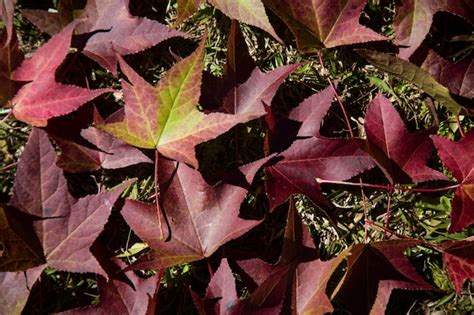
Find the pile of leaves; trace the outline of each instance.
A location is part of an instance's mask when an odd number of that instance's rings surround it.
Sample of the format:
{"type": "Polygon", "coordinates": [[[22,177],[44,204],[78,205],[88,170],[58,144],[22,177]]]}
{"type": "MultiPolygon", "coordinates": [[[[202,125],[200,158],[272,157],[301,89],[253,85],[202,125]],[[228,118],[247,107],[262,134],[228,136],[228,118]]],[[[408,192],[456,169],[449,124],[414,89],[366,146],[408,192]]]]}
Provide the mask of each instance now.
{"type": "Polygon", "coordinates": [[[319,0],[196,0],[158,1],[101,0],[23,1],[4,0],[0,4],[3,25],[0,49],[0,90],[3,163],[0,212],[0,313],[135,314],[197,313],[204,314],[322,314],[335,311],[356,314],[378,314],[425,307],[430,299],[432,310],[448,303],[453,311],[472,311],[470,280],[474,279],[474,139],[472,116],[474,112],[473,24],[474,6],[470,0],[411,1],[319,0]],[[453,19],[462,29],[440,27],[453,19]]]}

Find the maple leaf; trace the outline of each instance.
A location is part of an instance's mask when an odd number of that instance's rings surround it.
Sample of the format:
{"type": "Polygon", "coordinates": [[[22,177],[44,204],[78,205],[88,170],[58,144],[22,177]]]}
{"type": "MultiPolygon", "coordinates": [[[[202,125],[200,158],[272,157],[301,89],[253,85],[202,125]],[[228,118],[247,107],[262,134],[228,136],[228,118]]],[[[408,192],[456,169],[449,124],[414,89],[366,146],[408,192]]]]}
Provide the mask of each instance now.
{"type": "Polygon", "coordinates": [[[277,41],[282,42],[281,40],[275,32],[269,21],[263,4],[261,0],[208,0],[209,2],[221,11],[232,19],[238,20],[244,23],[255,26],[265,31],[274,37],[277,41]]]}
{"type": "Polygon", "coordinates": [[[203,0],[178,0],[177,2],[178,6],[177,11],[177,18],[175,23],[178,24],[182,23],[184,21],[191,16],[197,11],[203,0]]]}
{"type": "Polygon", "coordinates": [[[458,62],[452,63],[444,59],[431,49],[421,67],[423,69],[430,73],[437,81],[447,87],[451,93],[457,94],[469,98],[474,98],[474,66],[472,58],[465,58],[458,62]]]}
{"type": "Polygon", "coordinates": [[[81,131],[81,136],[100,150],[94,149],[76,142],[55,138],[55,140],[61,150],[61,154],[58,159],[57,164],[60,168],[69,172],[83,172],[96,170],[100,168],[109,169],[114,169],[121,168],[141,163],[153,163],[150,159],[139,150],[126,144],[122,141],[94,127],[90,127],[81,131]]]}
{"type": "Polygon", "coordinates": [[[117,278],[117,273],[127,265],[114,257],[113,261],[116,266],[110,266],[109,281],[106,281],[103,277],[99,277],[98,282],[100,301],[96,306],[74,309],[59,313],[66,315],[83,314],[81,315],[92,314],[90,315],[101,314],[106,315],[111,313],[140,315],[151,314],[155,313],[151,310],[152,300],[156,293],[158,287],[159,275],[155,275],[146,279],[139,278],[133,271],[125,272],[125,279],[117,278]]]}
{"type": "Polygon", "coordinates": [[[76,86],[64,85],[56,82],[55,76],[55,72],[61,64],[69,51],[72,33],[74,29],[79,22],[77,21],[71,23],[59,33],[55,35],[44,45],[39,48],[30,59],[25,60],[20,67],[14,71],[12,78],[18,81],[32,81],[22,87],[12,101],[13,105],[13,113],[17,119],[36,126],[46,126],[48,119],[67,114],[77,109],[82,105],[104,93],[113,91],[110,89],[102,89],[90,90],[76,86]]]}
{"type": "Polygon", "coordinates": [[[467,227],[474,223],[474,153],[474,131],[470,131],[460,141],[456,142],[437,136],[432,137],[435,146],[438,151],[438,155],[446,166],[452,173],[460,185],[456,190],[454,194],[454,198],[452,203],[451,220],[451,224],[449,228],[449,232],[455,232],[467,227]]]}
{"type": "Polygon", "coordinates": [[[204,72],[202,83],[200,102],[205,109],[214,109],[221,106],[224,98],[230,91],[246,81],[250,76],[253,70],[257,67],[252,57],[250,56],[248,47],[239,25],[238,21],[232,19],[227,46],[226,62],[222,78],[214,76],[208,72],[204,72]]]}
{"type": "Polygon", "coordinates": [[[474,7],[470,0],[402,0],[399,6],[396,7],[394,21],[394,29],[396,34],[395,43],[401,46],[408,46],[400,48],[398,56],[403,59],[408,59],[419,46],[425,38],[429,31],[431,26],[434,14],[439,11],[448,11],[464,18],[474,24],[474,14],[473,16],[474,7]]]}
{"type": "Polygon", "coordinates": [[[22,311],[27,302],[31,288],[40,276],[45,266],[42,265],[28,270],[25,272],[0,272],[0,314],[18,315],[22,314],[22,311]]]}
{"type": "Polygon", "coordinates": [[[75,8],[74,1],[70,0],[63,0],[59,2],[57,12],[52,12],[44,10],[38,10],[24,9],[20,10],[22,16],[26,18],[40,30],[50,35],[54,35],[58,33],[67,25],[74,20],[75,8]]]}
{"type": "Polygon", "coordinates": [[[307,98],[289,113],[289,118],[295,121],[302,123],[297,134],[300,137],[309,137],[313,136],[317,137],[320,136],[320,129],[322,122],[330,107],[335,95],[334,91],[329,85],[327,88],[307,98]]]}
{"type": "Polygon", "coordinates": [[[240,206],[247,193],[245,186],[251,183],[256,173],[264,163],[268,161],[269,157],[241,167],[240,171],[214,186],[209,186],[204,180],[199,172],[182,163],[175,163],[165,160],[161,160],[159,177],[162,190],[163,209],[167,216],[170,230],[170,241],[166,242],[161,241],[158,232],[158,219],[155,205],[127,199],[122,211],[122,215],[135,233],[154,250],[151,253],[140,258],[137,263],[132,265],[134,269],[160,269],[209,257],[223,244],[244,234],[261,222],[254,220],[245,220],[238,217],[240,206]],[[241,180],[244,175],[244,183],[235,180],[241,180]],[[241,186],[235,186],[232,182],[241,186]]]}
{"type": "Polygon", "coordinates": [[[343,282],[337,294],[341,299],[347,311],[353,314],[379,314],[384,313],[387,304],[391,293],[393,289],[426,290],[433,289],[418,274],[403,253],[408,248],[418,245],[422,241],[414,240],[390,240],[366,244],[357,244],[352,247],[348,256],[348,264],[346,273],[342,280],[343,282]]]}
{"type": "MultiPolygon", "coordinates": [[[[0,107],[5,106],[10,99],[13,98],[20,86],[18,82],[13,81],[12,78],[13,70],[17,68],[22,63],[23,59],[23,54],[19,48],[18,38],[14,33],[9,43],[2,48],[0,48],[0,79],[2,83],[0,86],[0,107]]],[[[6,40],[6,33],[4,32],[1,37],[0,42],[3,42],[4,37],[6,40]]]]}
{"type": "Polygon", "coordinates": [[[304,194],[317,204],[328,209],[332,206],[319,190],[315,178],[331,178],[335,181],[337,177],[348,179],[374,166],[372,159],[359,146],[360,140],[328,139],[319,136],[319,130],[325,115],[330,106],[335,92],[329,87],[324,90],[314,94],[306,99],[290,112],[289,118],[301,124],[297,136],[304,137],[313,136],[313,137],[294,141],[291,146],[280,154],[283,159],[274,165],[266,167],[265,171],[268,176],[265,185],[269,199],[271,211],[284,202],[291,195],[299,193],[304,194]]]}
{"type": "Polygon", "coordinates": [[[0,271],[22,271],[38,265],[44,262],[43,251],[40,243],[33,229],[33,217],[27,215],[10,206],[0,204],[0,271]]]}
{"type": "Polygon", "coordinates": [[[471,240],[455,241],[449,241],[443,244],[443,254],[444,268],[448,273],[457,293],[460,294],[464,283],[467,279],[474,280],[474,242],[471,237],[471,240]]]}
{"type": "Polygon", "coordinates": [[[265,183],[266,190],[269,198],[271,211],[284,202],[291,195],[299,193],[304,194],[317,204],[326,208],[330,207],[330,204],[322,194],[316,183],[316,178],[331,180],[346,180],[371,168],[375,165],[369,155],[360,148],[359,140],[330,139],[314,137],[295,141],[288,149],[281,153],[282,160],[271,166],[266,167],[265,171],[268,177],[265,183]]]}
{"type": "Polygon", "coordinates": [[[467,108],[458,103],[450,94],[448,89],[438,82],[426,71],[412,63],[398,58],[391,54],[387,54],[372,50],[360,49],[355,49],[355,51],[373,65],[379,69],[411,83],[417,86],[429,95],[434,98],[455,114],[474,113],[472,109],[467,108]]]}
{"type": "Polygon", "coordinates": [[[80,18],[87,19],[78,27],[80,33],[88,33],[96,31],[111,30],[107,32],[99,32],[95,34],[88,40],[83,52],[87,56],[99,63],[101,66],[115,74],[117,69],[117,54],[124,55],[133,54],[144,50],[172,37],[181,37],[188,38],[187,34],[171,29],[160,23],[146,18],[131,16],[128,10],[129,6],[129,0],[89,0],[80,18]]]}
{"type": "Polygon", "coordinates": [[[311,53],[324,47],[330,48],[342,45],[348,45],[362,42],[386,40],[385,37],[359,24],[359,19],[367,0],[346,0],[335,2],[331,0],[263,0],[266,5],[270,8],[285,22],[296,37],[298,49],[302,52],[307,53],[311,53]]]}
{"type": "Polygon", "coordinates": [[[235,306],[239,300],[235,285],[235,280],[228,262],[226,258],[222,259],[219,267],[210,280],[204,299],[201,300],[197,294],[191,291],[192,297],[196,307],[201,315],[208,314],[228,314],[235,313],[235,306]]]}
{"type": "MultiPolygon", "coordinates": [[[[369,104],[366,114],[364,126],[368,141],[381,149],[389,159],[393,161],[416,183],[431,180],[445,180],[447,179],[443,174],[428,167],[425,164],[433,149],[431,139],[426,131],[416,132],[410,134],[406,128],[400,116],[389,100],[379,93],[369,104]]],[[[387,177],[390,181],[397,180],[398,174],[394,174],[393,170],[388,169],[378,162],[379,167],[383,170],[387,177]]]]}
{"type": "Polygon", "coordinates": [[[259,68],[255,68],[246,82],[231,90],[224,99],[222,106],[223,112],[234,114],[239,114],[256,113],[264,116],[266,113],[263,103],[270,104],[279,87],[286,77],[297,68],[301,65],[297,64],[291,64],[293,65],[282,66],[264,74],[259,68]]]}
{"type": "Polygon", "coordinates": [[[123,72],[132,83],[122,82],[125,104],[124,110],[120,110],[107,120],[108,124],[98,125],[99,128],[132,145],[144,148],[156,149],[164,156],[187,163],[197,168],[198,162],[195,156],[195,145],[210,140],[225,132],[237,124],[249,121],[260,116],[256,114],[242,115],[227,115],[219,113],[204,114],[196,108],[199,102],[202,71],[202,64],[204,56],[204,39],[200,46],[193,54],[174,65],[158,83],[155,89],[137,74],[120,58],[120,64],[123,72]]]}
{"type": "Polygon", "coordinates": [[[13,32],[13,26],[14,4],[14,0],[3,0],[1,1],[0,2],[0,14],[3,24],[5,27],[6,37],[5,41],[4,41],[0,43],[3,47],[0,48],[3,48],[8,45],[9,45],[11,38],[12,40],[13,32]]]}
{"type": "Polygon", "coordinates": [[[125,188],[129,186],[131,182],[126,182],[113,190],[84,197],[76,200],[69,193],[66,180],[61,169],[56,166],[56,154],[45,132],[34,128],[31,133],[27,144],[18,164],[17,172],[14,183],[13,194],[10,204],[24,212],[44,219],[34,223],[36,233],[42,245],[47,265],[62,270],[73,272],[94,272],[107,277],[89,249],[102,230],[112,210],[113,205],[125,188]]]}

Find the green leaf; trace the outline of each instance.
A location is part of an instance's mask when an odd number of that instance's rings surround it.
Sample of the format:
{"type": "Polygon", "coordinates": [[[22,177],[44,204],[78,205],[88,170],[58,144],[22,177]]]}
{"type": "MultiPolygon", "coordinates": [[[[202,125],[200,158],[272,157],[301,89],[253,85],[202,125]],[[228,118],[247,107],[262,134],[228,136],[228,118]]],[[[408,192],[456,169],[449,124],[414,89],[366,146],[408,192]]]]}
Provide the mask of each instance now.
{"type": "Polygon", "coordinates": [[[355,49],[355,51],[373,65],[379,69],[411,83],[417,86],[455,114],[469,114],[470,110],[466,108],[454,100],[450,94],[448,89],[436,81],[428,72],[409,62],[398,58],[393,55],[365,49],[355,49]]]}

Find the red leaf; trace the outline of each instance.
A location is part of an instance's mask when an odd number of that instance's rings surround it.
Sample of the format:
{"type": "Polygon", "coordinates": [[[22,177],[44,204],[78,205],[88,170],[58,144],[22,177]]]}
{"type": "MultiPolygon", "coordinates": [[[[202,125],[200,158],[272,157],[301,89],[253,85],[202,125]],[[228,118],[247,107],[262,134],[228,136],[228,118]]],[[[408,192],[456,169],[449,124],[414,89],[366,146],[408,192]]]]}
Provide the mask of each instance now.
{"type": "Polygon", "coordinates": [[[112,210],[113,205],[124,189],[130,185],[130,181],[125,183],[113,190],[92,195],[76,200],[69,194],[66,181],[61,170],[55,165],[56,154],[45,132],[37,129],[33,129],[24,152],[20,158],[15,179],[11,204],[24,212],[43,218],[43,220],[35,222],[35,231],[42,244],[47,263],[49,266],[62,270],[74,272],[93,272],[107,277],[89,249],[102,230],[112,210]]]}
{"type": "Polygon", "coordinates": [[[231,90],[244,83],[250,76],[256,65],[249,53],[247,44],[239,26],[239,22],[235,20],[232,20],[230,32],[227,47],[226,63],[222,78],[214,76],[208,72],[204,72],[202,85],[200,102],[204,107],[206,109],[214,109],[222,105],[222,102],[224,98],[231,90]]]}
{"type": "MultiPolygon", "coordinates": [[[[12,72],[22,63],[23,59],[23,54],[19,48],[17,36],[14,33],[9,43],[2,48],[0,46],[0,78],[1,82],[0,87],[0,107],[6,106],[9,100],[13,98],[20,86],[19,82],[14,82],[12,79],[12,72]]],[[[6,33],[3,33],[0,37],[0,44],[6,37],[6,33]]]]}
{"type": "Polygon", "coordinates": [[[474,98],[474,66],[472,58],[465,58],[456,63],[452,63],[444,59],[431,49],[421,67],[427,71],[440,83],[447,87],[451,93],[457,94],[469,98],[474,98]]]}
{"type": "Polygon", "coordinates": [[[454,241],[446,242],[443,246],[443,258],[445,270],[447,270],[449,276],[454,286],[457,293],[460,294],[464,283],[467,279],[471,280],[474,279],[474,242],[472,240],[454,241]]]}
{"type": "Polygon", "coordinates": [[[298,49],[303,52],[313,52],[323,47],[333,47],[363,42],[385,40],[386,38],[359,24],[359,19],[367,0],[347,0],[335,2],[331,0],[264,0],[264,3],[270,7],[288,26],[296,37],[298,49]]]}
{"type": "Polygon", "coordinates": [[[236,290],[234,277],[226,259],[222,259],[221,264],[213,276],[208,286],[204,300],[204,307],[206,311],[206,314],[232,314],[239,301],[236,290]]]}
{"type": "Polygon", "coordinates": [[[270,104],[279,87],[287,76],[301,65],[299,64],[291,64],[293,65],[282,66],[264,74],[257,66],[252,72],[248,80],[244,83],[230,91],[224,99],[222,107],[224,112],[234,114],[242,114],[255,113],[261,116],[267,114],[262,103],[270,104]]]}
{"type": "Polygon", "coordinates": [[[57,138],[55,140],[61,150],[61,154],[58,159],[57,165],[63,169],[70,172],[83,172],[96,170],[100,168],[111,169],[123,168],[132,165],[143,163],[153,163],[150,159],[139,150],[112,136],[93,127],[89,127],[81,132],[81,136],[100,150],[97,150],[72,141],[64,140],[57,138]]]}
{"type": "Polygon", "coordinates": [[[348,264],[347,271],[344,277],[342,286],[338,294],[346,309],[353,314],[369,314],[367,313],[379,314],[384,313],[391,293],[393,289],[426,290],[433,289],[418,274],[415,269],[404,255],[404,251],[408,248],[418,245],[422,241],[412,240],[392,240],[388,241],[377,242],[370,244],[358,244],[352,247],[348,256],[348,264]]]}
{"type": "Polygon", "coordinates": [[[289,115],[290,119],[300,122],[302,122],[298,134],[301,137],[320,136],[319,132],[322,122],[330,107],[335,95],[334,91],[329,85],[327,88],[307,98],[291,111],[289,115]]]}
{"type": "Polygon", "coordinates": [[[452,13],[463,17],[468,21],[474,24],[474,6],[470,0],[402,0],[401,5],[396,8],[396,13],[394,19],[394,28],[396,35],[396,44],[408,47],[404,48],[400,48],[399,57],[403,59],[408,59],[419,46],[425,38],[429,31],[431,26],[434,14],[439,11],[448,11],[452,13]]]}
{"type": "MultiPolygon", "coordinates": [[[[260,221],[242,219],[238,217],[240,206],[247,193],[247,189],[224,181],[214,186],[210,186],[204,181],[199,172],[181,163],[174,163],[170,161],[163,160],[160,164],[160,185],[162,189],[163,209],[167,216],[171,231],[171,238],[169,242],[160,241],[158,229],[158,221],[156,205],[131,200],[127,200],[123,208],[122,213],[126,221],[139,237],[149,245],[153,250],[151,254],[143,256],[138,262],[133,265],[134,269],[159,269],[197,260],[210,256],[223,244],[244,234],[252,228],[260,223],[260,221]]],[[[244,182],[250,183],[258,170],[269,158],[240,167],[240,175],[245,177],[244,182]]],[[[237,176],[228,179],[233,181],[243,179],[237,176]]]]}
{"type": "Polygon", "coordinates": [[[5,47],[9,45],[11,38],[12,40],[13,32],[13,26],[14,4],[14,0],[2,0],[0,3],[0,15],[3,23],[6,29],[6,39],[4,42],[0,42],[2,46],[1,48],[5,47]]]}
{"type": "Polygon", "coordinates": [[[116,74],[117,68],[117,53],[123,56],[136,53],[151,47],[167,39],[174,37],[189,37],[184,33],[170,29],[161,23],[145,18],[132,16],[129,12],[129,0],[117,0],[113,1],[89,0],[81,17],[87,19],[79,26],[81,34],[102,30],[89,39],[84,49],[84,54],[94,60],[106,69],[116,74]],[[110,30],[106,32],[101,32],[104,30],[110,30]]]}
{"type": "Polygon", "coordinates": [[[474,144],[474,131],[470,131],[460,141],[456,142],[437,136],[433,136],[433,141],[440,157],[443,162],[457,180],[460,185],[455,192],[452,205],[451,224],[449,228],[449,232],[455,232],[467,227],[474,223],[474,144]]]}
{"type": "Polygon", "coordinates": [[[285,151],[281,155],[283,159],[274,165],[264,168],[268,177],[265,184],[270,203],[270,209],[274,209],[285,201],[290,195],[298,193],[304,194],[310,198],[317,204],[327,208],[329,203],[319,190],[315,179],[318,178],[329,180],[346,180],[375,166],[371,157],[360,148],[358,140],[351,140],[318,138],[315,137],[296,141],[285,151]]]}
{"type": "Polygon", "coordinates": [[[27,302],[30,291],[34,284],[40,276],[45,266],[45,265],[34,267],[25,272],[0,272],[0,314],[21,314],[23,309],[27,302]]]}
{"type": "Polygon", "coordinates": [[[90,90],[76,86],[70,86],[57,83],[55,77],[55,72],[62,63],[69,50],[72,34],[74,29],[79,22],[76,21],[71,23],[60,32],[54,36],[44,45],[37,50],[31,59],[25,60],[22,64],[13,74],[13,79],[19,81],[32,81],[21,88],[13,100],[13,112],[16,118],[27,123],[37,126],[46,126],[48,119],[70,113],[89,101],[104,93],[112,91],[111,89],[102,89],[90,90]]]}
{"type": "MultiPolygon", "coordinates": [[[[100,303],[95,306],[71,310],[60,313],[65,315],[84,314],[89,314],[93,315],[98,314],[122,314],[145,315],[149,310],[152,300],[155,296],[159,279],[158,275],[153,276],[146,279],[140,278],[131,271],[124,273],[128,279],[128,283],[111,275],[111,279],[107,281],[100,276],[98,282],[100,297],[100,303]]],[[[113,261],[123,268],[127,265],[117,259],[113,261]]]]}
{"type": "MultiPolygon", "coordinates": [[[[255,304],[255,297],[264,294],[269,284],[281,282],[285,283],[286,289],[277,294],[279,290],[272,292],[274,299],[283,303],[283,299],[289,303],[285,308],[293,310],[297,314],[322,314],[334,311],[326,291],[326,287],[330,278],[345,257],[345,252],[328,261],[323,261],[316,259],[318,254],[311,237],[302,222],[294,206],[294,202],[290,200],[290,206],[288,214],[288,220],[284,236],[282,253],[277,265],[270,265],[258,259],[254,259],[238,262],[239,266],[260,286],[251,294],[249,304],[255,304]]],[[[275,300],[273,304],[279,304],[275,300]]]]}
{"type": "Polygon", "coordinates": [[[27,18],[30,22],[34,24],[40,30],[50,35],[54,35],[58,33],[68,24],[74,19],[74,3],[70,1],[59,1],[57,13],[52,12],[43,10],[36,10],[24,9],[20,11],[23,17],[27,18]]]}
{"type": "MultiPolygon", "coordinates": [[[[388,99],[379,93],[370,103],[366,114],[364,127],[370,144],[374,144],[384,152],[386,156],[397,164],[416,183],[431,180],[445,180],[447,179],[443,174],[428,167],[425,164],[433,149],[432,144],[427,132],[423,131],[410,134],[406,128],[400,116],[388,99]]],[[[385,168],[378,162],[379,167],[383,170],[387,177],[391,181],[399,175],[393,174],[392,170],[385,168]]]]}

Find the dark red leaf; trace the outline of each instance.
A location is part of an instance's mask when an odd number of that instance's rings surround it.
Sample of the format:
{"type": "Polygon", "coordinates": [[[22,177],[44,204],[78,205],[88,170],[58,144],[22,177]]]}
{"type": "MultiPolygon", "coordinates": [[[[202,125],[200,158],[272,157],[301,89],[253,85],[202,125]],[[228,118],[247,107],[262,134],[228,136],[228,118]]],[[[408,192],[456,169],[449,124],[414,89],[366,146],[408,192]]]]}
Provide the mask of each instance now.
{"type": "MultiPolygon", "coordinates": [[[[23,54],[19,48],[17,36],[14,33],[9,43],[2,48],[0,48],[0,79],[2,83],[0,85],[0,107],[4,107],[6,105],[11,105],[6,103],[13,98],[20,86],[20,83],[12,81],[12,72],[22,63],[23,59],[23,54]]],[[[0,37],[0,42],[1,44],[5,38],[6,40],[6,33],[4,32],[0,37]]]]}
{"type": "Polygon", "coordinates": [[[137,53],[153,46],[167,39],[174,37],[188,37],[187,34],[170,29],[166,26],[158,22],[145,18],[132,16],[129,12],[129,0],[102,1],[100,0],[89,0],[81,17],[86,19],[79,27],[79,33],[86,33],[99,31],[88,40],[83,53],[87,56],[94,60],[107,70],[111,71],[115,74],[117,70],[117,54],[122,55],[127,55],[137,53]]]}
{"type": "MultiPolygon", "coordinates": [[[[364,125],[368,141],[376,146],[384,152],[386,156],[397,164],[416,183],[431,180],[445,180],[447,179],[443,174],[428,167],[425,164],[433,149],[432,143],[427,132],[425,131],[409,133],[404,124],[400,116],[387,98],[380,94],[378,94],[369,105],[366,115],[364,125]]],[[[378,162],[378,166],[382,169],[390,181],[395,180],[400,177],[399,174],[394,174],[392,170],[384,168],[382,163],[378,162]]],[[[377,161],[377,156],[373,157],[377,161]]]]}
{"type": "Polygon", "coordinates": [[[34,231],[33,224],[34,217],[28,215],[10,206],[0,204],[0,271],[23,271],[38,265],[44,263],[43,250],[39,241],[34,231]]]}
{"type": "Polygon", "coordinates": [[[452,173],[460,185],[455,192],[452,206],[450,232],[458,231],[469,226],[474,223],[474,135],[474,131],[470,131],[466,136],[459,141],[455,142],[449,140],[438,136],[433,136],[432,138],[441,159],[446,166],[452,173]]]}
{"type": "Polygon", "coordinates": [[[439,11],[447,11],[463,17],[468,21],[474,24],[474,6],[471,0],[443,0],[439,1],[425,0],[401,0],[399,6],[396,7],[394,21],[394,28],[396,35],[396,44],[407,47],[400,48],[399,56],[403,59],[408,59],[419,46],[425,38],[429,31],[431,26],[434,14],[439,11]]]}
{"type": "MultiPolygon", "coordinates": [[[[160,241],[156,205],[131,200],[127,200],[122,210],[122,214],[127,222],[137,235],[153,249],[151,253],[144,256],[132,266],[136,269],[159,269],[197,260],[210,256],[223,244],[244,234],[252,228],[260,223],[260,221],[239,219],[240,206],[247,193],[247,189],[223,181],[214,186],[209,186],[204,180],[199,172],[181,163],[175,163],[165,160],[161,160],[160,165],[161,172],[159,176],[162,190],[163,209],[167,216],[171,231],[170,242],[160,241]]],[[[245,182],[251,183],[256,173],[269,157],[241,167],[238,174],[245,177],[245,182]]],[[[234,182],[239,176],[228,179],[234,182]]]]}
{"type": "Polygon", "coordinates": [[[363,42],[385,40],[386,38],[359,24],[360,15],[367,1],[365,0],[346,0],[335,3],[331,0],[263,0],[288,26],[296,37],[298,48],[301,52],[309,53],[325,47],[333,47],[363,42]]]}
{"type": "Polygon", "coordinates": [[[33,129],[24,152],[20,158],[15,179],[11,204],[20,210],[44,219],[34,223],[36,233],[42,244],[48,266],[67,271],[76,272],[93,272],[107,276],[89,249],[102,230],[112,210],[114,204],[124,189],[130,185],[130,181],[124,183],[116,189],[88,196],[75,200],[69,193],[66,180],[63,175],[62,170],[56,166],[56,154],[45,132],[37,129],[33,129]]]}
{"type": "Polygon", "coordinates": [[[268,177],[265,184],[270,203],[270,209],[274,209],[285,201],[290,195],[298,193],[304,194],[317,204],[324,207],[329,207],[329,203],[320,191],[315,179],[318,178],[329,180],[346,180],[371,168],[374,166],[372,159],[368,154],[361,149],[358,140],[351,140],[318,138],[315,137],[296,141],[289,148],[280,155],[284,158],[272,166],[266,167],[265,171],[268,177]]]}
{"type": "Polygon", "coordinates": [[[61,154],[58,159],[57,165],[63,169],[70,172],[83,172],[96,170],[100,168],[109,169],[114,169],[121,168],[140,163],[153,163],[150,159],[139,150],[112,136],[93,127],[89,127],[81,132],[81,136],[100,150],[97,150],[72,141],[64,140],[57,138],[55,140],[61,150],[61,154]]]}
{"type": "Polygon", "coordinates": [[[470,240],[446,242],[443,246],[443,258],[445,270],[447,270],[449,276],[454,286],[457,293],[460,294],[464,283],[467,279],[472,280],[474,279],[474,242],[471,237],[470,240]]]}
{"type": "Polygon", "coordinates": [[[427,71],[440,83],[447,87],[451,93],[457,94],[469,98],[474,98],[474,66],[472,58],[467,57],[456,63],[452,63],[444,59],[431,49],[421,67],[427,71]]]}
{"type": "MultiPolygon", "coordinates": [[[[98,282],[100,297],[100,301],[99,305],[79,309],[75,309],[60,313],[65,315],[84,314],[92,314],[90,315],[101,314],[105,315],[113,313],[119,315],[119,314],[142,315],[149,314],[148,312],[156,293],[158,281],[159,281],[158,275],[153,276],[146,279],[140,278],[132,271],[124,272],[130,283],[127,283],[111,275],[111,280],[107,281],[100,276],[98,282]]],[[[113,261],[123,269],[126,265],[117,259],[113,261]]]]}
{"type": "Polygon", "coordinates": [[[46,265],[42,265],[37,267],[32,268],[25,272],[0,272],[0,314],[21,314],[23,309],[27,302],[30,291],[34,284],[40,276],[46,265]]]}
{"type": "Polygon", "coordinates": [[[404,251],[408,248],[418,245],[422,241],[414,240],[391,240],[366,244],[358,244],[352,247],[348,256],[348,264],[347,271],[343,279],[343,283],[338,294],[346,310],[354,314],[379,314],[384,313],[391,293],[393,289],[426,290],[433,289],[418,274],[415,269],[404,255],[404,251]]]}
{"type": "Polygon", "coordinates": [[[4,27],[5,25],[6,33],[6,39],[4,42],[0,42],[0,45],[4,46],[0,48],[6,47],[5,46],[9,45],[11,38],[12,40],[13,32],[13,26],[14,4],[14,0],[2,0],[0,3],[0,14],[4,27]]]}
{"type": "Polygon", "coordinates": [[[326,115],[330,107],[335,95],[334,91],[329,85],[327,88],[307,98],[289,113],[289,118],[302,123],[297,136],[303,137],[320,136],[319,131],[324,118],[326,115]]]}
{"type": "Polygon", "coordinates": [[[55,73],[58,68],[62,63],[69,51],[73,30],[79,22],[77,21],[71,23],[60,32],[54,36],[44,45],[40,47],[30,59],[25,60],[22,64],[13,74],[13,79],[19,81],[32,81],[21,88],[13,100],[13,113],[17,119],[36,126],[46,126],[48,119],[67,114],[77,109],[82,105],[104,93],[113,91],[110,89],[102,89],[90,90],[76,86],[64,85],[56,82],[55,73]]]}

